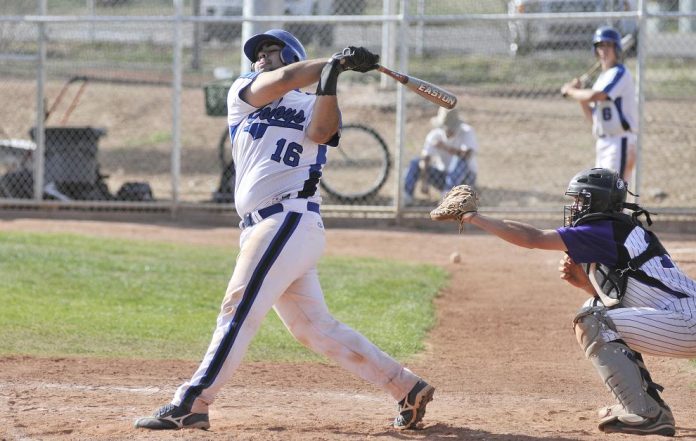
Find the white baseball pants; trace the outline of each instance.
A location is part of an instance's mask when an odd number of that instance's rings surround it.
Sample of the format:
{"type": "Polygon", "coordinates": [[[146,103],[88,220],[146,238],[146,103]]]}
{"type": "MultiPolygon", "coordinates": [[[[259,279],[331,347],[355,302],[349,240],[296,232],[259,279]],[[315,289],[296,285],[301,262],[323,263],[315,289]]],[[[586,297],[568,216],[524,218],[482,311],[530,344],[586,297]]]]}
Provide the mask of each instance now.
{"type": "Polygon", "coordinates": [[[268,311],[273,307],[288,329],[297,340],[314,351],[327,357],[355,375],[385,390],[397,401],[405,397],[420,378],[387,355],[359,333],[333,318],[325,303],[318,277],[316,266],[325,246],[325,233],[320,215],[307,210],[307,200],[295,199],[282,202],[285,209],[244,230],[240,238],[240,252],[223,301],[216,328],[204,359],[190,380],[179,387],[171,403],[190,407],[193,412],[205,413],[209,404],[213,402],[217,393],[235,372],[268,311]]]}

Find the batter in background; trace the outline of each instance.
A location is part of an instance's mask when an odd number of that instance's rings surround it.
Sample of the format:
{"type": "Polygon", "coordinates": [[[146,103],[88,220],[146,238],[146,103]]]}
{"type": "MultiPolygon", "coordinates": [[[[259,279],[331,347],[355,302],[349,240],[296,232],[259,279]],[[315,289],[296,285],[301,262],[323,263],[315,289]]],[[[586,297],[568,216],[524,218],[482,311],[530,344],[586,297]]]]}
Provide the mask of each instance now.
{"type": "Polygon", "coordinates": [[[614,170],[595,168],[580,172],[571,179],[565,194],[573,199],[565,208],[565,224],[562,228],[542,230],[521,222],[497,219],[478,213],[476,204],[470,204],[478,198],[475,192],[461,191],[458,201],[455,190],[430,215],[436,220],[457,219],[475,226],[519,247],[564,251],[559,267],[561,278],[590,296],[574,318],[573,326],[577,340],[586,356],[592,363],[603,382],[616,398],[616,403],[599,409],[599,430],[608,433],[671,436],[675,434],[675,421],[671,410],[659,395],[663,388],[654,383],[640,353],[661,357],[696,358],[696,282],[680,270],[653,232],[644,228],[638,217],[645,215],[649,226],[651,222],[649,213],[634,203],[626,203],[627,190],[625,181],[614,170]],[[464,207],[459,214],[451,215],[458,207],[464,207]]]}
{"type": "Polygon", "coordinates": [[[404,192],[404,199],[405,205],[412,205],[414,198],[414,192],[420,178],[421,183],[420,190],[422,194],[429,195],[430,187],[434,187],[443,195],[453,187],[462,184],[475,186],[478,169],[476,158],[478,147],[476,136],[473,128],[461,120],[456,109],[450,110],[440,108],[436,117],[431,119],[432,129],[426,136],[420,156],[411,161],[406,172],[404,192]]]}
{"type": "Polygon", "coordinates": [[[627,181],[631,179],[635,163],[638,122],[638,115],[634,83],[630,72],[621,62],[622,56],[621,35],[617,30],[606,26],[596,29],[593,38],[593,50],[601,65],[601,72],[591,89],[585,89],[577,77],[562,86],[561,93],[578,101],[585,115],[593,124],[593,134],[596,139],[596,156],[595,167],[605,168],[617,171],[622,178],[627,181]]]}
{"type": "Polygon", "coordinates": [[[327,357],[355,375],[381,388],[398,402],[398,414],[392,426],[399,429],[412,429],[423,417],[427,403],[432,399],[434,388],[378,348],[359,333],[334,318],[328,311],[318,277],[317,264],[325,246],[325,233],[320,211],[319,183],[330,146],[338,146],[341,117],[336,94],[337,78],[342,71],[366,72],[376,68],[379,57],[363,48],[349,47],[329,59],[307,60],[304,47],[293,35],[283,30],[274,29],[251,37],[244,45],[244,53],[253,63],[251,72],[243,75],[232,84],[228,94],[228,121],[236,170],[235,203],[241,222],[240,251],[217,320],[217,325],[203,360],[191,378],[179,387],[170,403],[160,407],[153,416],[137,419],[135,427],[148,429],[210,428],[208,410],[220,389],[234,374],[266,314],[272,307],[295,338],[310,349],[327,357]],[[316,95],[298,90],[318,82],[316,95]]]}

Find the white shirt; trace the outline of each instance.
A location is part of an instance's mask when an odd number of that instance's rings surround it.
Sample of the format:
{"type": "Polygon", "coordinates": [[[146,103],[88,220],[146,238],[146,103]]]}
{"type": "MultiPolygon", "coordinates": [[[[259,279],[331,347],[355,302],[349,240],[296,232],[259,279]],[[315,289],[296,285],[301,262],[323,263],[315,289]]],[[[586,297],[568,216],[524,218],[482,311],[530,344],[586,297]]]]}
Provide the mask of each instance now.
{"type": "Polygon", "coordinates": [[[635,89],[633,80],[630,73],[622,63],[617,65],[601,73],[592,87],[594,91],[602,91],[607,94],[609,100],[595,102],[592,109],[593,121],[593,133],[596,137],[615,136],[625,135],[629,132],[637,133],[638,123],[637,106],[635,98],[635,89]]]}
{"type": "Polygon", "coordinates": [[[447,137],[445,128],[436,128],[430,131],[426,137],[422,151],[422,156],[426,155],[431,158],[430,163],[431,166],[441,171],[449,171],[456,156],[449,153],[443,149],[436,147],[441,141],[450,147],[455,148],[464,152],[469,151],[473,152],[468,159],[469,169],[477,173],[476,153],[478,150],[478,145],[475,133],[472,127],[466,124],[462,123],[451,138],[447,137]]]}
{"type": "Polygon", "coordinates": [[[242,100],[239,95],[259,74],[251,72],[242,76],[233,83],[228,93],[228,121],[232,142],[232,156],[236,169],[235,188],[235,207],[240,216],[267,206],[289,197],[297,197],[300,192],[309,200],[320,203],[318,184],[322,169],[326,161],[327,145],[315,143],[305,135],[311,118],[316,95],[295,90],[261,108],[254,107],[242,100]]]}

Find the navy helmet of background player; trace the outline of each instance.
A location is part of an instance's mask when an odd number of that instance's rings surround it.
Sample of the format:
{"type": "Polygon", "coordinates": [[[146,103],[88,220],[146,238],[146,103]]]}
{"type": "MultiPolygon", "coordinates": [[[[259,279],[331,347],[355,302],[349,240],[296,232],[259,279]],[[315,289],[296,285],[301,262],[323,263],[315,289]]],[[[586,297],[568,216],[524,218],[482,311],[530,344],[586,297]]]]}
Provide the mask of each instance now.
{"type": "Polygon", "coordinates": [[[463,220],[520,247],[565,251],[559,267],[562,279],[587,293],[590,297],[574,319],[574,330],[580,346],[618,402],[599,410],[599,429],[606,433],[653,434],[672,436],[676,431],[672,412],[659,395],[662,387],[654,383],[640,354],[693,359],[696,354],[696,283],[678,268],[654,233],[644,228],[638,217],[645,214],[649,226],[651,222],[649,214],[636,204],[626,202],[627,184],[614,170],[594,168],[580,172],[571,179],[565,194],[572,198],[572,203],[565,207],[565,225],[557,229],[539,229],[525,223],[492,218],[474,211],[463,215],[463,220]]]}
{"type": "Polygon", "coordinates": [[[596,152],[595,167],[608,168],[617,171],[624,180],[630,180],[635,163],[638,121],[637,104],[635,96],[635,86],[630,72],[622,62],[623,53],[620,33],[612,27],[602,26],[595,31],[592,40],[592,49],[601,66],[601,72],[591,88],[587,88],[578,77],[562,86],[561,91],[563,95],[577,100],[580,104],[584,114],[593,123],[593,134],[596,139],[595,148],[596,152]]]}
{"type": "Polygon", "coordinates": [[[153,416],[137,419],[135,427],[152,429],[209,428],[208,408],[221,388],[236,371],[251,341],[269,310],[273,308],[294,337],[308,347],[334,361],[345,369],[384,390],[398,402],[398,414],[393,424],[398,429],[411,429],[423,418],[427,403],[432,399],[434,388],[386,354],[359,333],[335,319],[328,310],[319,281],[317,263],[325,247],[324,227],[320,214],[321,198],[318,193],[318,184],[327,155],[327,144],[336,145],[339,137],[340,113],[336,96],[338,75],[346,69],[364,73],[375,68],[379,57],[363,48],[349,47],[328,59],[308,60],[302,44],[290,33],[275,29],[252,37],[244,46],[244,53],[254,63],[253,70],[234,81],[228,93],[228,122],[232,144],[232,157],[236,167],[235,206],[241,218],[240,251],[217,320],[217,325],[205,356],[191,379],[180,386],[171,402],[157,410],[153,416]],[[318,83],[316,94],[306,93],[299,89],[318,83]]]}

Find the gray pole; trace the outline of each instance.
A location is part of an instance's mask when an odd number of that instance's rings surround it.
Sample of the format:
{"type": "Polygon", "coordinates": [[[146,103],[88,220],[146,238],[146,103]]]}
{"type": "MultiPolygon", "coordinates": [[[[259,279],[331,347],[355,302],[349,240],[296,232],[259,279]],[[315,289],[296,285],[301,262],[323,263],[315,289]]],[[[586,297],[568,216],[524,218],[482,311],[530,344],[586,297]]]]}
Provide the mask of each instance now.
{"type": "MultiPolygon", "coordinates": [[[[395,31],[396,23],[390,21],[382,23],[382,48],[381,61],[384,65],[389,67],[394,66],[396,46],[396,33],[395,31]]],[[[394,15],[396,8],[396,0],[383,0],[382,11],[383,15],[394,15]]],[[[380,75],[380,88],[384,89],[396,87],[396,83],[385,75],[380,75]]]]}
{"type": "MultiPolygon", "coordinates": [[[[417,22],[416,33],[416,44],[415,53],[417,57],[422,57],[424,52],[425,26],[422,19],[417,22]]],[[[417,13],[420,17],[425,15],[425,0],[418,0],[417,5],[417,13]]]]}
{"type": "MultiPolygon", "coordinates": [[[[95,4],[94,0],[87,0],[87,6],[89,11],[89,15],[93,17],[94,15],[95,17],[95,4]]],[[[92,22],[89,25],[89,37],[91,42],[94,43],[95,37],[95,24],[96,23],[92,22]]]]}
{"type": "Polygon", "coordinates": [[[174,0],[175,12],[176,17],[173,48],[173,74],[172,87],[173,91],[172,102],[172,111],[173,115],[172,126],[171,174],[172,176],[171,188],[172,196],[172,213],[175,213],[179,202],[179,189],[181,169],[181,103],[182,81],[182,69],[183,9],[183,0],[174,0]]]}
{"type": "MultiPolygon", "coordinates": [[[[34,154],[34,199],[40,202],[43,198],[44,178],[45,156],[45,85],[46,75],[45,71],[46,53],[46,25],[43,23],[37,23],[38,38],[37,77],[36,110],[35,139],[36,147],[34,154]]],[[[38,15],[42,16],[47,14],[47,0],[38,0],[38,15]]]]}
{"type": "MultiPolygon", "coordinates": [[[[192,53],[191,68],[196,71],[200,70],[201,64],[201,22],[193,22],[193,42],[192,53]]],[[[200,0],[193,0],[192,5],[193,8],[192,15],[197,18],[200,14],[200,0]]]]}
{"type": "MultiPolygon", "coordinates": [[[[684,33],[691,33],[696,31],[696,20],[690,17],[680,17],[679,20],[679,32],[684,33]]],[[[696,11],[696,0],[679,0],[679,13],[691,13],[696,11]]]]}
{"type": "Polygon", "coordinates": [[[638,128],[636,148],[636,163],[634,171],[634,193],[640,195],[641,190],[643,170],[642,169],[642,147],[643,143],[645,102],[644,85],[644,80],[645,72],[644,67],[646,47],[647,29],[647,5],[645,0],[639,0],[638,34],[638,41],[636,61],[637,66],[636,69],[636,96],[638,107],[638,128]]]}
{"type": "MultiPolygon", "coordinates": [[[[263,1],[249,0],[244,0],[243,14],[244,18],[250,18],[269,15],[284,15],[283,0],[267,0],[263,1]]],[[[281,27],[278,22],[260,22],[244,21],[242,27],[242,32],[241,41],[242,45],[252,36],[264,32],[269,29],[281,27]]],[[[251,69],[251,62],[246,58],[242,51],[241,55],[240,70],[241,73],[249,72],[251,69]]]]}
{"type": "MultiPolygon", "coordinates": [[[[395,164],[396,168],[395,173],[396,177],[395,184],[395,201],[396,217],[397,221],[400,219],[403,208],[403,193],[402,186],[404,162],[404,149],[406,109],[405,101],[404,86],[400,83],[397,87],[396,118],[396,137],[395,164]]],[[[401,0],[401,9],[402,19],[399,23],[398,33],[399,37],[397,40],[399,45],[399,71],[403,73],[408,73],[408,42],[405,37],[408,25],[407,16],[408,0],[401,0]]]]}

